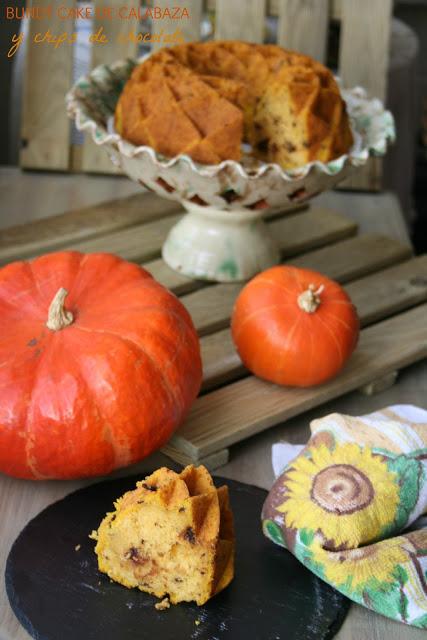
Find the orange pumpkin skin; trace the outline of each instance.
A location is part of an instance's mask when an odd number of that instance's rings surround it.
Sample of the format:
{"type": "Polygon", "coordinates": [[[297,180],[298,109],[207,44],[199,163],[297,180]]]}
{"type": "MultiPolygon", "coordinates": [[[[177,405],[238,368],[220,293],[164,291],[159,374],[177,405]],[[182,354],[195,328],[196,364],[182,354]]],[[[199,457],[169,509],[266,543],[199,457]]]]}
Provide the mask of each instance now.
{"type": "Polygon", "coordinates": [[[110,254],[81,254],[77,252],[59,252],[27,262],[15,262],[0,270],[0,471],[13,476],[32,479],[71,478],[99,475],[140,460],[164,444],[186,415],[200,388],[202,375],[199,341],[190,316],[180,301],[142,268],[110,254]],[[45,326],[51,302],[61,287],[66,288],[65,310],[73,315],[73,323],[59,330],[52,330],[45,326]]]}
{"type": "Polygon", "coordinates": [[[257,376],[281,385],[304,387],[320,384],[336,375],[354,350],[359,335],[359,321],[356,310],[346,292],[335,282],[317,272],[290,266],[276,266],[258,275],[245,286],[237,298],[232,317],[232,336],[240,357],[247,368],[257,376]],[[301,294],[312,291],[311,298],[317,295],[318,307],[310,312],[301,307],[299,301],[301,294]]]}

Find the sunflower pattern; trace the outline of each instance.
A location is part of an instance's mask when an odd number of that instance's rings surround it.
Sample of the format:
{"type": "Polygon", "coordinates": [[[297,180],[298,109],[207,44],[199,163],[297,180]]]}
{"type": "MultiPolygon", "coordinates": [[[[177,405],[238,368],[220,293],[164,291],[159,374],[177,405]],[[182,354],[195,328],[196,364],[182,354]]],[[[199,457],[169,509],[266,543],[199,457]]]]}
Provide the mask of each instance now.
{"type": "MultiPolygon", "coordinates": [[[[289,549],[304,564],[318,576],[355,601],[391,618],[427,629],[427,528],[402,535],[397,535],[427,510],[427,423],[424,430],[424,446],[411,451],[394,446],[392,451],[376,445],[377,436],[367,437],[367,427],[365,422],[363,432],[366,444],[357,440],[357,431],[353,432],[353,443],[348,434],[352,432],[347,423],[338,433],[330,426],[338,420],[335,414],[332,420],[315,421],[314,435],[300,455],[289,464],[276,482],[265,503],[262,516],[264,534],[274,542],[289,549]],[[345,438],[338,437],[343,433],[347,434],[345,438]]],[[[402,431],[400,435],[393,420],[393,442],[408,442],[407,424],[399,424],[402,431]]],[[[389,435],[385,428],[378,438],[382,446],[389,435]]],[[[381,425],[386,428],[387,420],[381,425]]]]}
{"type": "Polygon", "coordinates": [[[316,530],[321,522],[321,534],[328,549],[353,548],[370,543],[380,538],[383,531],[395,520],[399,499],[398,473],[389,470],[385,461],[379,456],[375,456],[369,448],[362,448],[355,444],[339,445],[332,451],[325,445],[309,449],[306,456],[299,456],[287,473],[285,482],[287,491],[286,499],[276,510],[285,514],[286,526],[297,529],[303,527],[316,530]]]}

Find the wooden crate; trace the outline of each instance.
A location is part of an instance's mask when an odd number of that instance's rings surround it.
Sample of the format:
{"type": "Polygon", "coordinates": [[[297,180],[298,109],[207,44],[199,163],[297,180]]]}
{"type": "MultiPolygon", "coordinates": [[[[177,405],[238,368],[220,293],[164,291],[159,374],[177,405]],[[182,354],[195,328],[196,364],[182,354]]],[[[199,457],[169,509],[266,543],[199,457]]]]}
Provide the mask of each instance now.
{"type": "Polygon", "coordinates": [[[150,193],[137,195],[2,231],[0,239],[0,263],[30,257],[59,248],[71,248],[83,251],[110,251],[143,265],[161,282],[177,294],[190,312],[201,339],[203,366],[203,388],[185,423],[164,449],[165,453],[178,462],[203,462],[213,467],[226,462],[230,445],[356,388],[392,382],[397,370],[427,356],[427,256],[413,257],[408,246],[389,238],[373,234],[358,234],[356,224],[342,215],[327,209],[312,207],[286,213],[276,213],[268,222],[280,246],[284,261],[318,270],[344,284],[359,311],[362,327],[358,348],[341,374],[333,380],[318,387],[306,389],[282,388],[255,378],[242,365],[233,347],[229,327],[230,313],[241,284],[213,284],[190,279],[169,269],[159,256],[162,243],[168,231],[180,216],[179,205],[150,193]]]}
{"type": "MultiPolygon", "coordinates": [[[[265,16],[270,14],[278,17],[278,44],[307,53],[321,61],[325,61],[327,36],[331,19],[340,20],[339,65],[338,71],[347,86],[362,85],[374,96],[385,99],[386,77],[389,55],[392,0],[303,0],[206,0],[174,0],[173,6],[187,7],[191,18],[179,21],[153,20],[153,32],[172,32],[179,26],[188,41],[200,39],[200,27],[203,11],[215,12],[215,35],[216,39],[237,38],[258,42],[263,40],[265,33],[265,16]]],[[[48,46],[31,44],[31,39],[40,29],[40,21],[35,20],[30,22],[27,43],[27,61],[23,93],[21,166],[25,168],[80,171],[104,173],[118,173],[108,156],[86,136],[83,146],[71,146],[70,123],[67,118],[64,105],[64,96],[72,83],[74,45],[64,45],[53,51],[48,46]]],[[[134,23],[124,20],[111,20],[95,19],[92,27],[93,33],[102,27],[109,40],[107,44],[92,46],[90,67],[128,57],[136,57],[138,45],[128,42],[118,42],[117,37],[132,28],[138,30],[134,23]]],[[[359,174],[345,183],[345,187],[376,190],[381,187],[381,161],[373,158],[359,174]]],[[[54,18],[48,22],[52,32],[71,31],[74,25],[54,18]]],[[[117,9],[124,6],[123,0],[93,0],[93,6],[117,9]]],[[[169,0],[144,3],[163,7],[171,7],[169,0]]],[[[41,7],[52,5],[50,0],[39,0],[36,5],[41,7]]],[[[129,9],[140,5],[140,0],[125,3],[129,9]]],[[[66,5],[70,7],[77,5],[74,0],[66,5]]]]}

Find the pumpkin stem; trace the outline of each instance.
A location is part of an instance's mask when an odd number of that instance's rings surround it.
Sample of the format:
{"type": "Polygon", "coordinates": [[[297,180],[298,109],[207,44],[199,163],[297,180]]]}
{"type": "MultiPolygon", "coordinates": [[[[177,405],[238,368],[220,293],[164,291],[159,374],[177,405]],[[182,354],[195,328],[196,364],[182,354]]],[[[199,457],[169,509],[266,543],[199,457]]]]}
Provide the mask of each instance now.
{"type": "Polygon", "coordinates": [[[61,287],[57,292],[50,305],[48,313],[48,318],[46,325],[51,331],[58,331],[73,323],[74,318],[71,312],[65,310],[64,305],[65,298],[68,294],[67,290],[61,287]]]}
{"type": "Polygon", "coordinates": [[[307,290],[302,293],[298,296],[298,304],[300,308],[304,311],[308,313],[314,313],[317,309],[321,302],[320,295],[324,289],[324,285],[319,286],[317,291],[314,284],[310,284],[307,290]]]}

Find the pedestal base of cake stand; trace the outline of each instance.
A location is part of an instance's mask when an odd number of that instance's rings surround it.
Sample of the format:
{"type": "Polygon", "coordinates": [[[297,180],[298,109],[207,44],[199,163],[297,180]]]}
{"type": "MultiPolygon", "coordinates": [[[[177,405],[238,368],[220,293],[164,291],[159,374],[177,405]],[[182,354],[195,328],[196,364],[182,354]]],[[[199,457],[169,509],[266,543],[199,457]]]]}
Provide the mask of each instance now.
{"type": "Polygon", "coordinates": [[[231,210],[222,210],[207,206],[202,206],[184,202],[184,205],[188,212],[171,230],[163,246],[162,253],[164,261],[175,271],[193,278],[224,282],[234,282],[247,280],[259,272],[279,263],[280,254],[260,211],[253,211],[245,209],[231,210]]]}

